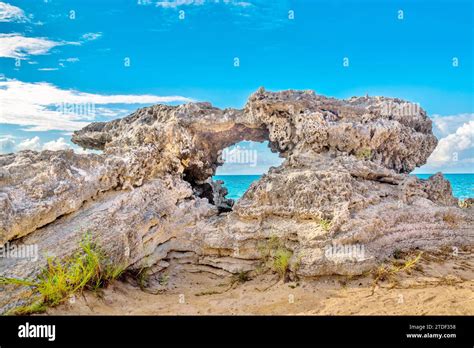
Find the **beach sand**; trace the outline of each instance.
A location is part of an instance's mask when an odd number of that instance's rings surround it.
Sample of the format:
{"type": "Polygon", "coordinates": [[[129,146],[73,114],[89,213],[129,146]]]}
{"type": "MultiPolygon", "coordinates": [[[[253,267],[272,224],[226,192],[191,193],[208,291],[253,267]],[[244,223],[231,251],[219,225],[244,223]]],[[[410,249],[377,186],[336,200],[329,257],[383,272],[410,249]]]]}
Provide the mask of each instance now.
{"type": "MultiPolygon", "coordinates": [[[[169,279],[162,277],[161,284],[142,291],[134,280],[116,281],[98,293],[85,292],[64,304],[48,310],[47,314],[56,315],[217,315],[229,314],[238,315],[375,315],[474,315],[474,263],[471,249],[460,250],[456,257],[449,249],[432,253],[423,253],[417,263],[409,269],[396,272],[390,276],[375,282],[374,275],[378,272],[356,277],[334,276],[288,283],[284,283],[274,274],[264,274],[255,276],[249,281],[232,283],[231,278],[224,278],[207,273],[169,272],[169,279]]],[[[413,260],[418,254],[410,253],[386,263],[402,267],[407,260],[413,260]]]]}

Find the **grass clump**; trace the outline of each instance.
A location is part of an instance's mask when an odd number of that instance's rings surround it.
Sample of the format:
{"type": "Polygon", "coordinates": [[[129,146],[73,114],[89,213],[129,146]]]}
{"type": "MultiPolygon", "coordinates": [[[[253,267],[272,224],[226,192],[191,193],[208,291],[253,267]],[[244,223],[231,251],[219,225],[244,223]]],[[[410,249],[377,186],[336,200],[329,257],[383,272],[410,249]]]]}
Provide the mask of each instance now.
{"type": "Polygon", "coordinates": [[[290,260],[292,256],[292,252],[288,250],[283,248],[279,248],[275,253],[273,260],[272,266],[273,270],[279,274],[281,278],[284,278],[289,270],[290,262],[290,260]]]}
{"type": "Polygon", "coordinates": [[[330,220],[326,219],[320,219],[319,222],[319,224],[323,230],[327,232],[331,227],[332,222],[330,220]]]}
{"type": "Polygon", "coordinates": [[[361,160],[368,160],[371,158],[372,154],[372,150],[369,148],[366,148],[362,149],[356,153],[356,157],[361,160]]]}
{"type": "Polygon", "coordinates": [[[415,257],[407,260],[403,262],[398,266],[393,264],[391,266],[383,265],[378,268],[372,272],[374,279],[372,291],[372,295],[375,291],[375,288],[379,281],[389,280],[393,280],[396,274],[403,271],[410,273],[413,268],[415,268],[423,253],[421,252],[415,257]]]}
{"type": "Polygon", "coordinates": [[[277,274],[286,281],[289,281],[289,273],[293,254],[291,250],[287,249],[279,238],[273,235],[265,244],[259,247],[260,252],[262,260],[262,268],[266,269],[270,269],[277,274]]]}
{"type": "Polygon", "coordinates": [[[160,276],[158,278],[158,282],[160,285],[161,286],[167,286],[170,278],[168,274],[166,273],[162,273],[164,274],[160,274],[160,276]]]}
{"type": "Polygon", "coordinates": [[[244,270],[240,271],[236,274],[233,275],[231,280],[231,284],[239,283],[241,284],[251,280],[249,273],[251,272],[247,271],[242,271],[244,270]]]}
{"type": "Polygon", "coordinates": [[[57,306],[76,293],[80,293],[86,289],[95,291],[106,286],[113,280],[119,277],[123,272],[125,267],[117,266],[107,261],[104,254],[91,240],[90,236],[86,235],[80,243],[80,250],[70,257],[63,260],[48,258],[47,265],[34,280],[0,277],[0,285],[18,285],[31,287],[33,291],[33,295],[36,300],[31,304],[14,309],[8,314],[20,314],[22,315],[34,313],[43,312],[49,307],[57,306]]]}
{"type": "Polygon", "coordinates": [[[442,217],[443,221],[447,223],[452,226],[458,225],[457,224],[459,219],[458,218],[456,215],[450,212],[448,212],[442,215],[444,216],[442,217]]]}
{"type": "Polygon", "coordinates": [[[149,279],[149,275],[148,270],[149,272],[149,267],[144,267],[133,273],[138,285],[142,291],[143,290],[148,286],[149,279]]]}

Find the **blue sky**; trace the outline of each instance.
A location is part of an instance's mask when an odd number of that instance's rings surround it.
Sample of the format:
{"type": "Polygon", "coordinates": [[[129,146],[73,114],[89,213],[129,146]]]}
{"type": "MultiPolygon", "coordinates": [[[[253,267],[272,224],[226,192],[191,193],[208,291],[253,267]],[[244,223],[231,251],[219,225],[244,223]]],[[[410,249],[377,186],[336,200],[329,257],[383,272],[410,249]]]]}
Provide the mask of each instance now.
{"type": "MultiPolygon", "coordinates": [[[[470,0],[423,1],[419,0],[323,1],[163,1],[147,0],[17,1],[0,2],[0,103],[0,153],[26,149],[57,149],[70,147],[70,133],[91,121],[106,120],[124,116],[138,107],[163,102],[175,104],[191,100],[208,101],[219,107],[242,107],[249,95],[261,85],[270,90],[293,89],[312,89],[319,93],[340,98],[367,94],[400,97],[420,104],[434,120],[434,131],[441,142],[427,165],[417,172],[474,172],[473,65],[473,6],[470,0]],[[343,67],[343,58],[349,58],[349,67],[343,67]]],[[[259,155],[262,168],[277,161],[265,151],[265,145],[252,145],[259,155]]],[[[255,167],[242,166],[231,170],[255,172],[255,167]]],[[[243,150],[251,145],[242,143],[243,150]]]]}

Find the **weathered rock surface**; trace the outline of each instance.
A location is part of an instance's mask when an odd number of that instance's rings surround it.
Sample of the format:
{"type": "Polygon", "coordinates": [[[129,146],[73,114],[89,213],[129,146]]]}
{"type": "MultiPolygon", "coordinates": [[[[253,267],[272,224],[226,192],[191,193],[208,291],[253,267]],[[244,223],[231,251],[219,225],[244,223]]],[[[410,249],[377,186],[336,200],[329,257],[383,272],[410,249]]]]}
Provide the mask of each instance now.
{"type": "MultiPolygon", "coordinates": [[[[70,151],[27,151],[0,157],[0,244],[38,244],[40,255],[38,262],[22,259],[0,259],[0,275],[12,277],[32,277],[45,263],[46,255],[65,256],[75,251],[83,234],[89,231],[112,259],[133,269],[149,267],[152,272],[160,272],[172,263],[189,271],[225,274],[256,269],[261,260],[261,244],[276,236],[292,254],[291,268],[296,275],[309,277],[330,274],[361,274],[398,250],[415,248],[430,249],[445,245],[458,246],[474,243],[474,207],[460,209],[452,195],[450,184],[440,173],[424,181],[407,174],[416,167],[424,164],[438,142],[431,132],[431,122],[423,110],[401,100],[381,97],[365,97],[340,100],[317,95],[310,91],[267,92],[262,89],[251,96],[243,110],[214,108],[208,103],[194,103],[178,106],[158,105],[141,109],[125,118],[105,123],[94,123],[75,133],[72,141],[86,148],[102,150],[101,154],[78,155],[70,151]],[[269,141],[271,150],[279,153],[286,161],[278,168],[272,168],[235,203],[225,198],[226,188],[210,179],[219,164],[220,151],[242,140],[269,141]]],[[[26,293],[16,289],[1,292],[0,312],[22,302],[26,293]]]]}

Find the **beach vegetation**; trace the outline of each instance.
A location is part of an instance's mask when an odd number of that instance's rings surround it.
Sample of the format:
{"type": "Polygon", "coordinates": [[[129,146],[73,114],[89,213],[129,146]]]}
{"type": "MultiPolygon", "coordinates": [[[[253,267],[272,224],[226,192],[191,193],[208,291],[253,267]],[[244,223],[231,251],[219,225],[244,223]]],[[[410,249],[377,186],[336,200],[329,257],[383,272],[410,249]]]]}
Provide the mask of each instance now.
{"type": "Polygon", "coordinates": [[[50,257],[47,260],[47,265],[40,271],[35,279],[23,279],[0,277],[0,285],[8,285],[25,286],[31,288],[33,301],[26,305],[12,309],[8,314],[22,315],[43,312],[49,307],[54,307],[64,302],[76,294],[81,293],[86,289],[94,291],[107,286],[111,281],[120,277],[125,269],[125,267],[119,266],[109,261],[104,254],[96,244],[92,242],[89,234],[87,234],[80,243],[80,249],[73,255],[62,260],[50,257]]]}

